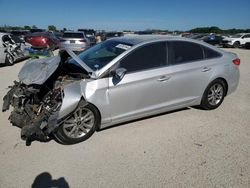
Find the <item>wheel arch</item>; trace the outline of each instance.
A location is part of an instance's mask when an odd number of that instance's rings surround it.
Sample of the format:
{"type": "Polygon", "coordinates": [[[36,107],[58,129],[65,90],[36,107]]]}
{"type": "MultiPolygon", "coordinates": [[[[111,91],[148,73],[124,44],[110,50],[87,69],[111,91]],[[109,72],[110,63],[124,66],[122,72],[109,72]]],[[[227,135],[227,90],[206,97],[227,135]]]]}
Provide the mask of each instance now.
{"type": "Polygon", "coordinates": [[[96,105],[92,103],[87,101],[83,96],[81,99],[82,100],[87,102],[85,103],[92,105],[96,110],[99,116],[98,122],[99,120],[98,124],[97,131],[100,130],[101,126],[102,115],[100,111],[96,105]]]}

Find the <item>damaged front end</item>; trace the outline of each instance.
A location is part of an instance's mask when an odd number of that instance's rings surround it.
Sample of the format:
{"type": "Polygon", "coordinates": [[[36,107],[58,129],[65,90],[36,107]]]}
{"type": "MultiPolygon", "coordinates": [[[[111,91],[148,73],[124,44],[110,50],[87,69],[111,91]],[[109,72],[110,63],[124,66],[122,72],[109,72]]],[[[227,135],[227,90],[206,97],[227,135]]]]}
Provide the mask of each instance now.
{"type": "Polygon", "coordinates": [[[41,90],[32,86],[27,86],[19,82],[14,82],[14,86],[11,87],[11,89],[4,98],[3,111],[9,110],[10,105],[13,106],[13,110],[10,115],[9,119],[12,124],[13,125],[21,128],[21,138],[29,143],[34,140],[38,140],[44,142],[49,140],[49,136],[56,127],[57,125],[57,119],[58,115],[62,102],[62,92],[61,88],[55,88],[47,93],[41,101],[39,97],[40,91],[41,90]]]}
{"type": "MultiPolygon", "coordinates": [[[[4,101],[2,111],[5,112],[12,106],[13,110],[10,115],[9,119],[13,126],[21,127],[21,138],[27,142],[25,143],[29,146],[32,141],[37,140],[43,142],[50,140],[52,134],[62,122],[58,120],[64,116],[60,113],[60,109],[66,105],[63,102],[65,93],[64,90],[71,84],[75,83],[76,80],[80,80],[88,77],[86,73],[77,71],[76,73],[72,67],[65,66],[65,62],[70,55],[65,52],[66,54],[46,59],[33,60],[29,61],[24,65],[19,74],[19,82],[15,81],[13,86],[10,86],[10,89],[3,99],[4,101]]],[[[77,104],[81,97],[81,93],[79,91],[75,106],[71,106],[72,110],[77,104]]]]}

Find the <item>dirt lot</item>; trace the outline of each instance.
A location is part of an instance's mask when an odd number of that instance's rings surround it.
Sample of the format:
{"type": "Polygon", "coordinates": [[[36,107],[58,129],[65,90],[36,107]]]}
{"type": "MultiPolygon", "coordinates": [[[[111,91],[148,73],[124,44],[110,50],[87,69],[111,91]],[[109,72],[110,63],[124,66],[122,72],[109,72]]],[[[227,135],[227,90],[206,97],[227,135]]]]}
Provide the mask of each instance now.
{"type": "MultiPolygon", "coordinates": [[[[53,140],[48,143],[33,142],[28,148],[20,138],[20,129],[11,126],[8,120],[9,112],[0,113],[1,126],[0,133],[0,188],[16,187],[20,188],[38,185],[45,187],[51,186],[72,187],[154,187],[229,187],[250,187],[250,58],[250,50],[236,49],[226,49],[238,54],[242,61],[240,85],[237,91],[226,98],[221,107],[213,111],[204,111],[191,108],[177,112],[169,113],[115,127],[95,133],[88,141],[72,146],[66,146],[60,145],[53,140]]],[[[0,67],[1,80],[0,99],[5,95],[7,86],[11,85],[23,63],[23,62],[10,67],[0,67]]],[[[2,106],[2,99],[0,105],[2,106]]]]}

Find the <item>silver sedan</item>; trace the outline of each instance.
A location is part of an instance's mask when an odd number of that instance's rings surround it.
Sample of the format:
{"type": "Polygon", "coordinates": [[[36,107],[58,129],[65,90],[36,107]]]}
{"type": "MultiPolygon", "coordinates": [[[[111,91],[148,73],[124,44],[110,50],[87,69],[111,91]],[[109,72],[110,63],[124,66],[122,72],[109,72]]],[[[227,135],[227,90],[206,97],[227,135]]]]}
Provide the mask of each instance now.
{"type": "Polygon", "coordinates": [[[74,144],[85,140],[91,136],[96,130],[120,123],[185,107],[199,105],[202,109],[211,110],[220,106],[226,96],[236,90],[239,82],[239,69],[240,61],[236,54],[229,53],[205,43],[194,40],[177,37],[169,37],[153,35],[149,36],[130,36],[111,39],[94,46],[77,55],[68,50],[57,57],[53,57],[42,62],[31,61],[26,64],[19,73],[19,81],[12,89],[6,96],[3,111],[7,110],[10,104],[14,105],[14,110],[10,119],[12,124],[22,128],[22,138],[28,140],[45,140],[52,135],[60,142],[64,144],[74,144]],[[26,100],[19,100],[23,102],[15,105],[13,94],[17,98],[26,96],[26,100]],[[31,109],[26,113],[20,113],[20,110],[31,109]],[[18,93],[13,89],[17,87],[18,93]]]}

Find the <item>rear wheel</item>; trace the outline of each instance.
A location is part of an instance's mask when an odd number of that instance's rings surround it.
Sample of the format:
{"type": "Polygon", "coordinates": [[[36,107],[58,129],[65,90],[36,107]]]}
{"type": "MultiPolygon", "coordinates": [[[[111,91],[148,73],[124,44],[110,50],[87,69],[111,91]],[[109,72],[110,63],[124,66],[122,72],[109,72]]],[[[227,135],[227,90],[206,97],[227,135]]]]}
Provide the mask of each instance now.
{"type": "Polygon", "coordinates": [[[9,66],[13,65],[14,63],[14,58],[8,53],[6,53],[5,62],[6,65],[9,66]]]}
{"type": "Polygon", "coordinates": [[[100,116],[98,110],[92,105],[91,104],[85,105],[85,103],[80,102],[76,110],[64,121],[62,125],[59,126],[58,130],[54,134],[55,138],[61,143],[66,145],[75,144],[83,141],[89,138],[96,130],[100,122],[100,116]]]}
{"type": "Polygon", "coordinates": [[[215,80],[211,83],[208,86],[205,91],[203,95],[202,101],[200,106],[204,109],[209,110],[215,109],[219,107],[223,101],[225,96],[226,90],[225,82],[223,80],[219,79],[215,80]]]}

